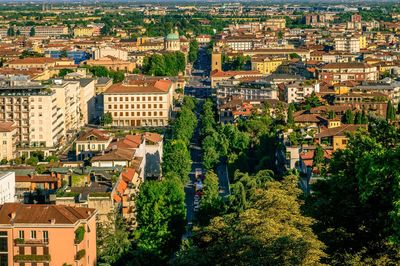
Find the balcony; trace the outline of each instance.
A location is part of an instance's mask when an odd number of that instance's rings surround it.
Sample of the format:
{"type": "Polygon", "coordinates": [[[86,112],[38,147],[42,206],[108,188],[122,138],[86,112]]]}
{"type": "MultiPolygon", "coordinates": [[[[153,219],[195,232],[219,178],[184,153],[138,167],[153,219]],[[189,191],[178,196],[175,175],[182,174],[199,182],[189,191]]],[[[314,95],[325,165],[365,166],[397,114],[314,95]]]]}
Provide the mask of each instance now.
{"type": "Polygon", "coordinates": [[[18,263],[21,262],[21,263],[26,262],[47,262],[47,263],[51,261],[51,256],[49,255],[23,255],[19,254],[21,255],[15,255],[14,257],[14,261],[18,263]]]}
{"type": "Polygon", "coordinates": [[[48,244],[48,239],[26,239],[18,238],[14,240],[15,245],[18,246],[47,246],[48,244]]]}

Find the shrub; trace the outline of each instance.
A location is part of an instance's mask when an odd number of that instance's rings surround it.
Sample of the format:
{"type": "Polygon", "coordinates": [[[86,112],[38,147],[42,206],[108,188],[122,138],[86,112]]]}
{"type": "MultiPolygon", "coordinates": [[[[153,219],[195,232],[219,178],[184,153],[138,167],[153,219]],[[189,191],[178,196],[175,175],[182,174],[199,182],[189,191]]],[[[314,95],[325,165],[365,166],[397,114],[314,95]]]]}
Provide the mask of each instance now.
{"type": "Polygon", "coordinates": [[[82,242],[84,238],[85,232],[85,230],[84,226],[80,226],[75,232],[75,243],[78,244],[82,242]]]}
{"type": "Polygon", "coordinates": [[[80,260],[81,259],[85,256],[86,252],[85,249],[81,249],[83,250],[79,250],[76,255],[75,258],[76,260],[80,260]]]}
{"type": "Polygon", "coordinates": [[[50,261],[51,259],[50,255],[38,255],[34,254],[30,255],[23,255],[19,254],[21,255],[16,255],[14,256],[14,260],[18,262],[19,261],[39,262],[46,261],[50,261]]]}

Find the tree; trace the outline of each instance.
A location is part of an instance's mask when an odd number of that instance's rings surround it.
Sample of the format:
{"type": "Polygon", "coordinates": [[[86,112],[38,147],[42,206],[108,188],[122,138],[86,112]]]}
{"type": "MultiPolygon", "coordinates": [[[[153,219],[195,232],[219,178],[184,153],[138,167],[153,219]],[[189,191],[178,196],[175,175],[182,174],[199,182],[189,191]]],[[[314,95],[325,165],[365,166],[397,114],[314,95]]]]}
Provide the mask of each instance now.
{"type": "Polygon", "coordinates": [[[344,120],[343,122],[347,124],[354,124],[355,117],[354,116],[353,112],[349,109],[347,110],[346,111],[344,116],[344,120]]]}
{"type": "Polygon", "coordinates": [[[39,174],[43,174],[46,170],[46,166],[42,164],[38,164],[40,165],[36,165],[35,170],[35,172],[39,174]]]}
{"type": "Polygon", "coordinates": [[[322,147],[318,144],[315,150],[313,160],[313,167],[318,167],[316,168],[320,169],[322,164],[324,164],[325,159],[324,156],[324,151],[322,147]]]}
{"type": "Polygon", "coordinates": [[[293,53],[289,54],[290,59],[301,59],[301,56],[296,53],[293,53]]]}
{"type": "Polygon", "coordinates": [[[126,223],[120,215],[116,215],[115,218],[113,213],[108,218],[106,222],[97,223],[97,245],[98,261],[101,263],[113,264],[120,260],[120,259],[132,249],[132,244],[130,238],[129,233],[126,227],[126,223]]]}
{"type": "Polygon", "coordinates": [[[32,27],[30,30],[29,36],[30,35],[31,37],[35,36],[36,32],[35,31],[35,27],[32,27]]]}
{"type": "Polygon", "coordinates": [[[295,109],[294,105],[292,104],[293,103],[289,104],[287,120],[288,125],[290,126],[294,125],[294,120],[293,113],[295,109]]]}
{"type": "Polygon", "coordinates": [[[100,123],[103,127],[104,126],[112,124],[113,118],[111,113],[110,112],[106,112],[108,113],[103,114],[100,119],[100,123]]]}
{"type": "Polygon", "coordinates": [[[141,185],[139,196],[136,203],[137,209],[138,225],[136,241],[138,249],[146,253],[149,253],[157,256],[162,260],[168,259],[179,246],[185,223],[185,215],[186,213],[184,201],[185,197],[181,181],[176,178],[169,178],[162,181],[147,181],[141,185]]]}
{"type": "Polygon", "coordinates": [[[389,100],[387,104],[386,115],[386,119],[387,121],[391,121],[395,120],[395,110],[393,106],[391,101],[389,100]]]}
{"type": "Polygon", "coordinates": [[[368,124],[368,116],[367,116],[365,111],[363,108],[361,118],[361,123],[364,124],[368,124]]]}
{"type": "Polygon", "coordinates": [[[12,26],[8,28],[7,32],[7,36],[15,36],[15,31],[13,26],[12,26]]]}
{"type": "Polygon", "coordinates": [[[39,160],[37,157],[32,157],[32,156],[30,157],[25,160],[25,163],[32,166],[36,166],[38,164],[39,160]]]}
{"type": "Polygon", "coordinates": [[[397,129],[385,121],[375,128],[374,123],[371,128],[375,131],[365,132],[358,132],[350,138],[347,149],[335,152],[329,166],[328,172],[329,178],[318,181],[313,187],[313,194],[307,198],[306,212],[317,219],[315,229],[321,240],[326,243],[329,256],[327,263],[337,265],[348,265],[348,261],[359,261],[358,265],[365,265],[372,261],[387,260],[383,265],[397,264],[399,257],[398,245],[400,242],[399,223],[396,217],[399,212],[398,202],[400,198],[398,183],[400,164],[400,149],[386,139],[387,133],[397,129]]]}
{"type": "Polygon", "coordinates": [[[304,103],[306,111],[307,110],[311,110],[309,109],[316,107],[323,105],[322,104],[319,99],[317,95],[316,95],[314,91],[307,97],[306,98],[304,103]]]}
{"type": "Polygon", "coordinates": [[[189,50],[189,54],[188,56],[189,62],[194,63],[197,59],[198,54],[199,46],[198,42],[195,39],[190,42],[189,50]]]}
{"type": "Polygon", "coordinates": [[[164,148],[163,163],[162,167],[164,175],[171,174],[169,173],[174,173],[178,175],[182,182],[184,182],[188,180],[191,169],[191,160],[189,151],[186,144],[183,140],[169,140],[164,144],[164,148]]]}
{"type": "Polygon", "coordinates": [[[282,182],[272,181],[265,184],[267,189],[256,189],[256,196],[247,209],[237,214],[228,214],[213,218],[209,226],[194,228],[194,245],[179,253],[175,262],[178,265],[202,265],[265,265],[266,261],[270,265],[319,265],[321,258],[325,255],[323,251],[324,245],[313,233],[311,227],[314,220],[301,214],[298,197],[301,193],[297,186],[297,177],[291,176],[285,178],[282,182]]]}
{"type": "Polygon", "coordinates": [[[360,112],[356,112],[355,117],[355,122],[353,123],[358,124],[362,124],[362,116],[360,112]]]}
{"type": "Polygon", "coordinates": [[[204,195],[200,202],[200,206],[199,211],[197,216],[200,224],[203,225],[207,225],[212,218],[222,213],[224,209],[224,203],[222,199],[219,194],[219,182],[218,177],[212,170],[206,173],[203,185],[203,189],[204,195]]]}
{"type": "Polygon", "coordinates": [[[66,75],[73,72],[73,70],[71,69],[61,69],[59,72],[59,76],[61,77],[65,77],[66,75]]]}

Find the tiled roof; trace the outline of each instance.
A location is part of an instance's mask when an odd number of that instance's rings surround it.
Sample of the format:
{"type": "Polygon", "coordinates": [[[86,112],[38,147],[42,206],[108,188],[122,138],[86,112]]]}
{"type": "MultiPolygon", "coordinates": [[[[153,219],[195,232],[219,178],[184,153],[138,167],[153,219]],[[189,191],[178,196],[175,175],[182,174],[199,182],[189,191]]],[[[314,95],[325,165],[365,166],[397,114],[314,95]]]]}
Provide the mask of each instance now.
{"type": "Polygon", "coordinates": [[[111,86],[111,87],[107,89],[105,93],[167,93],[170,89],[172,85],[172,81],[167,79],[160,79],[155,81],[153,80],[138,80],[130,81],[127,83],[118,83],[111,86]]]}
{"type": "Polygon", "coordinates": [[[7,63],[10,64],[41,64],[50,63],[54,63],[59,60],[53,58],[45,57],[29,57],[21,59],[16,59],[9,62],[7,63]]]}
{"type": "Polygon", "coordinates": [[[14,124],[13,122],[0,122],[0,132],[10,132],[15,129],[14,124]]]}
{"type": "Polygon", "coordinates": [[[213,70],[215,71],[211,72],[211,77],[232,77],[237,76],[258,75],[263,75],[258,71],[225,71],[213,70]]]}
{"type": "Polygon", "coordinates": [[[80,220],[86,220],[96,213],[96,210],[92,208],[76,207],[60,205],[46,205],[32,204],[10,203],[5,203],[0,208],[0,224],[46,224],[51,225],[52,221],[56,224],[74,224],[80,220]]]}
{"type": "Polygon", "coordinates": [[[59,180],[55,177],[50,175],[18,175],[15,177],[15,181],[18,182],[29,182],[34,183],[51,182],[56,182],[59,180]]]}
{"type": "Polygon", "coordinates": [[[107,141],[111,138],[110,137],[107,131],[96,129],[91,129],[85,132],[82,135],[81,134],[77,140],[78,141],[87,141],[87,139],[91,136],[97,137],[96,138],[96,140],[99,141],[107,141]]]}
{"type": "Polygon", "coordinates": [[[358,130],[360,128],[366,128],[366,125],[360,125],[346,124],[338,127],[332,128],[330,128],[325,130],[315,135],[315,138],[321,138],[335,136],[345,136],[346,133],[350,132],[354,132],[358,130]]]}
{"type": "Polygon", "coordinates": [[[148,132],[144,133],[144,135],[145,139],[154,143],[158,143],[162,141],[162,135],[155,133],[148,132]]]}

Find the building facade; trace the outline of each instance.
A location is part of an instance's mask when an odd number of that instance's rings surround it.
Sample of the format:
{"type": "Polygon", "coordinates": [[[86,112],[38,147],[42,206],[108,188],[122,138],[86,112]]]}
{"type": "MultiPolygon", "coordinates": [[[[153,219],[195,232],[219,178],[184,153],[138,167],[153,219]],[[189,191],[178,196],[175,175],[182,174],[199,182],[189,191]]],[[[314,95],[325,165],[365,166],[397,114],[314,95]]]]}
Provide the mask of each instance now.
{"type": "Polygon", "coordinates": [[[97,211],[94,209],[56,205],[33,205],[17,203],[5,203],[0,208],[0,240],[2,249],[0,253],[0,264],[18,266],[22,264],[27,265],[45,265],[49,266],[72,265],[92,266],[96,264],[96,217],[97,211]]]}

